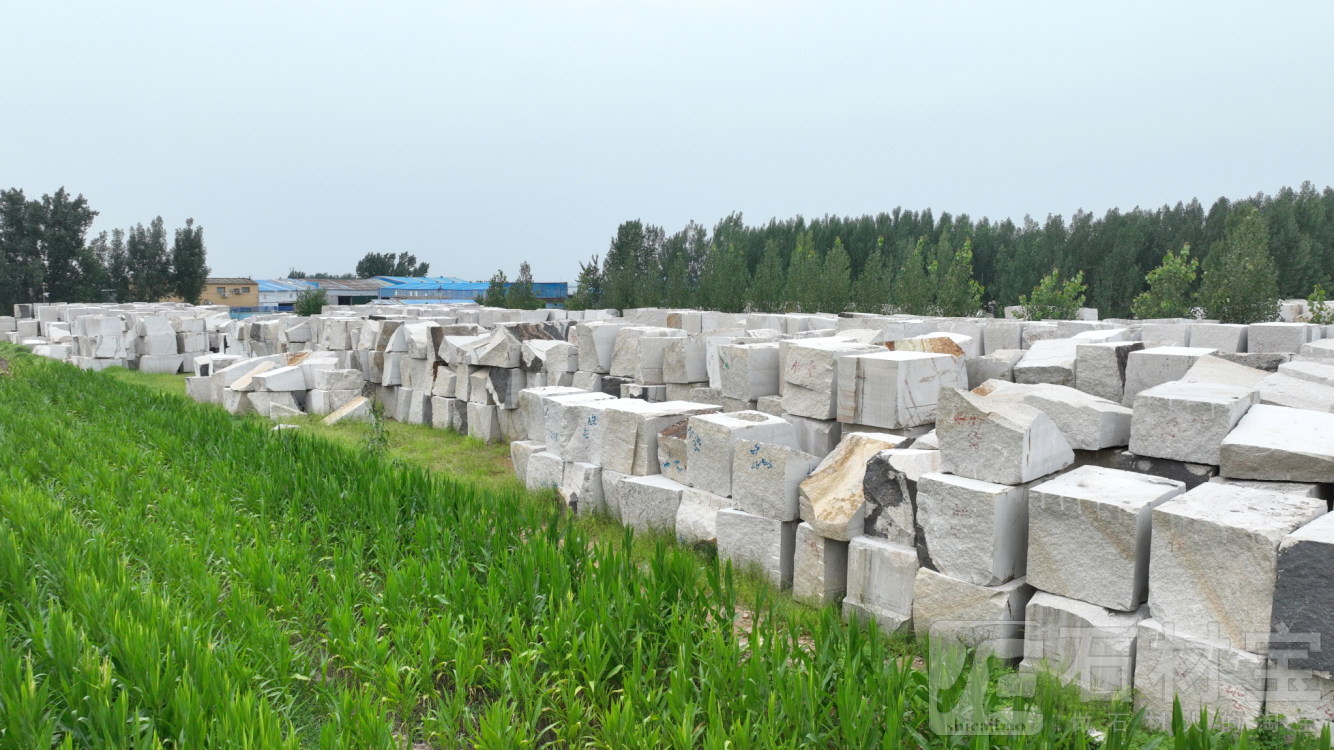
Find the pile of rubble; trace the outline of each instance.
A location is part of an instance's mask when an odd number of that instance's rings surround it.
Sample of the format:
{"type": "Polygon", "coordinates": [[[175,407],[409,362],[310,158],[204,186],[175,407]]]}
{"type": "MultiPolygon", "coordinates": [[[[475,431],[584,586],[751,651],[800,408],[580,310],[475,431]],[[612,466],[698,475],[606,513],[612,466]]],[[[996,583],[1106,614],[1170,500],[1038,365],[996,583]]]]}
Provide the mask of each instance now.
{"type": "Polygon", "coordinates": [[[157,357],[183,356],[192,398],[276,418],[307,412],[338,419],[366,417],[374,399],[394,418],[510,443],[515,473],[530,489],[553,488],[576,513],[606,513],[628,526],[674,533],[683,543],[716,543],[719,556],[755,569],[813,604],[840,604],[849,618],[955,641],[1033,669],[1051,669],[1095,697],[1133,693],[1153,725],[1167,724],[1175,694],[1189,715],[1204,706],[1229,725],[1253,725],[1263,711],[1328,724],[1334,714],[1334,636],[1334,515],[1327,515],[1334,481],[1334,330],[1297,322],[1227,325],[1205,321],[1031,321],[860,315],[735,315],[695,311],[506,311],[467,305],[331,307],[318,317],[272,316],[224,323],[206,309],[70,306],[21,310],[11,338],[86,367],[104,359],[158,368],[157,357]],[[211,353],[185,348],[199,324],[211,353]],[[178,350],[165,355],[167,332],[174,334],[178,350]]]}

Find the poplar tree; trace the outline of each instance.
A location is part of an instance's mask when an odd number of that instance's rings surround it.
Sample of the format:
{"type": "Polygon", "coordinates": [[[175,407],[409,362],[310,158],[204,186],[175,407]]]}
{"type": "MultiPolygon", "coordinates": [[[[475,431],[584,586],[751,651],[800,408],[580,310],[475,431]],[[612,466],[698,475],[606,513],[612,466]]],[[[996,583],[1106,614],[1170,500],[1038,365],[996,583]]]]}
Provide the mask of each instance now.
{"type": "Polygon", "coordinates": [[[918,315],[929,314],[934,298],[924,264],[923,253],[926,237],[921,237],[905,258],[903,264],[894,280],[893,286],[892,303],[897,312],[918,315]]]}
{"type": "Polygon", "coordinates": [[[1225,323],[1255,323],[1273,321],[1278,315],[1278,274],[1268,250],[1268,232],[1265,223],[1254,207],[1247,206],[1227,218],[1225,239],[1214,246],[1205,261],[1199,299],[1210,317],[1225,323]]]}
{"type": "Polygon", "coordinates": [[[956,317],[974,316],[981,310],[983,288],[973,277],[971,239],[966,239],[962,247],[949,253],[944,267],[937,270],[935,282],[935,308],[940,315],[956,317]]]}
{"type": "Polygon", "coordinates": [[[852,286],[849,256],[840,239],[836,238],[833,246],[826,255],[821,275],[820,312],[840,313],[848,310],[851,299],[852,286]]]}
{"type": "Polygon", "coordinates": [[[880,237],[875,248],[868,256],[854,286],[853,299],[858,312],[881,313],[890,300],[892,279],[887,259],[884,256],[884,238],[880,237]]]}
{"type": "Polygon", "coordinates": [[[766,243],[764,253],[751,284],[747,297],[754,310],[767,313],[777,313],[783,311],[783,297],[786,277],[780,252],[776,241],[772,240],[766,243]]]}
{"type": "Polygon", "coordinates": [[[797,311],[810,313],[819,310],[823,270],[822,265],[811,248],[811,237],[808,233],[799,238],[792,252],[788,266],[787,279],[784,295],[787,303],[797,311]]]}

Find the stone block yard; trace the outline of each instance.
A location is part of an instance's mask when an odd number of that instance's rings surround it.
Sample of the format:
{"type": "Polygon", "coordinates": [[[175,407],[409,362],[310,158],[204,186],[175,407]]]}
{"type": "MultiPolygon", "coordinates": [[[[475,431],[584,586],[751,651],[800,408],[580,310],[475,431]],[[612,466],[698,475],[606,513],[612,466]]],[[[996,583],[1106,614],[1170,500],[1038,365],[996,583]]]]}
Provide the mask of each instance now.
{"type": "Polygon", "coordinates": [[[1327,731],[1334,719],[1334,515],[1333,329],[1299,322],[1235,326],[1188,320],[1031,321],[872,315],[730,314],[692,310],[513,311],[462,304],[328,306],[320,316],[264,315],[237,321],[217,306],[22,304],[0,326],[9,363],[0,380],[0,444],[11,458],[0,514],[0,713],[38,746],[73,746],[442,747],[771,747],[948,747],[955,739],[930,717],[959,705],[935,680],[936,659],[960,646],[1033,688],[991,698],[998,713],[1043,707],[1043,729],[985,740],[995,747],[1134,747],[1170,730],[1183,739],[1204,710],[1214,731],[1327,731]],[[507,447],[516,482],[475,483],[316,434],[315,422],[377,434],[387,420],[507,447]],[[91,371],[115,367],[184,377],[189,402],[91,371]]]}

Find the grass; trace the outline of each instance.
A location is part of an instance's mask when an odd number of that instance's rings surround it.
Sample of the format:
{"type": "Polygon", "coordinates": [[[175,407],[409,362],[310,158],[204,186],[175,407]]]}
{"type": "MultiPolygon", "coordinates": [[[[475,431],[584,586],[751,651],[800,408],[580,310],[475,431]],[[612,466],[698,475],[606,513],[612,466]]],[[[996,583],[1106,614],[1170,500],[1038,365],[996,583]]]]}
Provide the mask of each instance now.
{"type": "MultiPolygon", "coordinates": [[[[638,538],[603,519],[569,519],[549,495],[527,493],[508,477],[505,452],[455,435],[389,423],[386,455],[367,452],[368,427],[274,432],[263,418],[233,419],[219,408],[189,403],[160,376],[137,388],[135,373],[87,373],[0,347],[13,372],[0,381],[0,694],[0,748],[65,747],[698,747],[702,748],[893,747],[1093,747],[1088,728],[1110,730],[1104,748],[1150,747],[1164,738],[1135,729],[1117,734],[1124,712],[1091,708],[1044,681],[1032,698],[999,696],[993,685],[977,698],[990,711],[1040,709],[1048,719],[1037,735],[960,737],[933,733],[927,676],[904,657],[910,644],[844,625],[836,609],[811,610],[737,577],[707,552],[686,550],[662,538],[638,538]]],[[[1183,722],[1175,733],[1183,748],[1234,747],[1239,739],[1183,722]]]]}

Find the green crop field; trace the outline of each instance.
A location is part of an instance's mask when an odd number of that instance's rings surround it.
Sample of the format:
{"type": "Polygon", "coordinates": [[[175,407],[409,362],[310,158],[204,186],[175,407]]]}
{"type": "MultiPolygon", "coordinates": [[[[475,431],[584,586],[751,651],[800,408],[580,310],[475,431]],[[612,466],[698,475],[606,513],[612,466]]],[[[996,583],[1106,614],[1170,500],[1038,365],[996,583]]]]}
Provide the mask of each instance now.
{"type": "Polygon", "coordinates": [[[396,426],[387,450],[369,451],[369,429],[272,431],[269,423],[190,403],[165,381],[146,388],[129,374],[87,373],[2,346],[8,369],[0,382],[0,748],[97,747],[249,748],[596,747],[754,748],[991,747],[1227,747],[1308,742],[1272,728],[1244,738],[1182,725],[1175,738],[1143,732],[1116,707],[1090,706],[1041,679],[1034,698],[1001,698],[994,681],[975,693],[935,695],[907,644],[843,623],[836,609],[808,610],[735,577],[707,554],[613,530],[608,522],[569,519],[549,496],[530,495],[503,473],[504,452],[455,435],[396,426]],[[931,701],[957,698],[1000,710],[1040,710],[1044,720],[1035,735],[965,737],[932,732],[931,701]]]}

